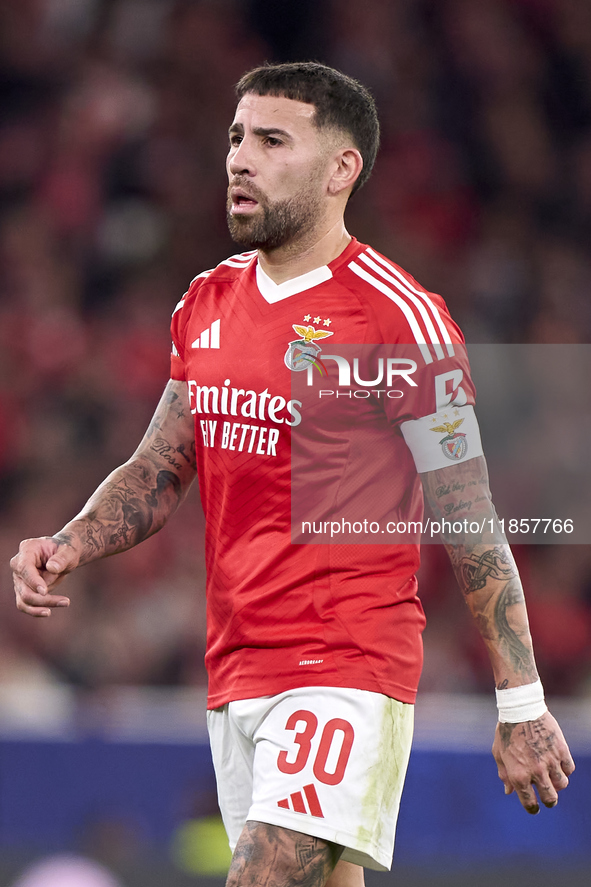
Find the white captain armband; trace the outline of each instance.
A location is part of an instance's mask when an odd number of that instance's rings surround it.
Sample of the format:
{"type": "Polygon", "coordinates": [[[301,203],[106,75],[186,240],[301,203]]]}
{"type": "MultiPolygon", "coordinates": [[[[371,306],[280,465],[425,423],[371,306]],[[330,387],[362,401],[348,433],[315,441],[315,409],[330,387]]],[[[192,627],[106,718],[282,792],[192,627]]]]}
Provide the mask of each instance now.
{"type": "Polygon", "coordinates": [[[400,427],[406,443],[411,451],[418,472],[422,473],[447,467],[452,464],[467,461],[483,454],[478,424],[472,405],[456,407],[451,406],[431,415],[402,423],[400,427]]]}

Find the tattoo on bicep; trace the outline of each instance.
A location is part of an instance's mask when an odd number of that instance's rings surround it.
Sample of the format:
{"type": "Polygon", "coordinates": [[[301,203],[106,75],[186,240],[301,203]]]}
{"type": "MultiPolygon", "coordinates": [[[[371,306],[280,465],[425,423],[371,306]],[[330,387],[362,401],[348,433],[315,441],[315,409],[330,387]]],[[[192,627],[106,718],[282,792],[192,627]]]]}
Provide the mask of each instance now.
{"type": "Polygon", "coordinates": [[[482,487],[486,488],[488,494],[484,498],[489,499],[488,488],[488,478],[484,473],[478,477],[471,477],[468,473],[464,474],[458,473],[450,481],[448,469],[443,469],[424,473],[421,477],[425,492],[434,510],[441,508],[442,512],[454,506],[455,502],[443,506],[439,504],[441,499],[448,496],[455,500],[458,494],[462,495],[469,489],[470,494],[476,492],[475,488],[482,487]]]}
{"type": "Polygon", "coordinates": [[[181,463],[175,459],[175,455],[179,450],[175,448],[163,438],[159,437],[151,444],[150,449],[171,465],[174,468],[180,471],[183,467],[181,463]]]}
{"type": "MultiPolygon", "coordinates": [[[[159,403],[157,408],[147,430],[147,436],[148,438],[152,437],[155,432],[160,431],[167,413],[179,398],[175,391],[168,391],[159,403]]],[[[176,413],[183,412],[182,408],[176,413]]]]}
{"type": "Polygon", "coordinates": [[[195,444],[193,440],[189,447],[190,452],[186,453],[187,447],[185,444],[181,444],[176,448],[176,452],[192,467],[195,467],[196,464],[195,459],[195,444]]]}
{"type": "Polygon", "coordinates": [[[183,468],[183,464],[175,457],[180,456],[190,467],[195,467],[194,442],[189,446],[190,454],[186,452],[187,448],[186,444],[181,444],[175,448],[168,441],[161,437],[157,437],[150,446],[150,449],[171,465],[174,468],[180,472],[183,468]]]}

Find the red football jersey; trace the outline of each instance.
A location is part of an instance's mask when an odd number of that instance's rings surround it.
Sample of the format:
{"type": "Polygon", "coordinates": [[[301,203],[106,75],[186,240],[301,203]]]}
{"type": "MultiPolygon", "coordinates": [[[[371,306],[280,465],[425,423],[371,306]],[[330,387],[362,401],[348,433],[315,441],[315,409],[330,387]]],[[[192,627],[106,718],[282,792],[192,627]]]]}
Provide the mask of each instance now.
{"type": "Polygon", "coordinates": [[[306,515],[317,532],[321,517],[363,522],[365,508],[387,500],[375,519],[422,519],[422,493],[413,458],[400,431],[399,424],[435,413],[440,406],[474,402],[460,333],[440,296],[426,292],[408,274],[367,246],[353,240],[342,254],[328,265],[277,286],[262,272],[255,252],[235,256],[195,278],[173,315],[172,379],[186,381],[195,422],[199,483],[206,520],[208,706],[214,708],[232,700],[270,695],[296,687],[321,685],[360,688],[414,703],[422,662],[421,635],[425,619],[417,593],[418,544],[391,544],[388,536],[347,536],[347,544],[330,544],[320,532],[307,536],[306,515]],[[385,357],[371,362],[372,346],[399,346],[385,357]]]}

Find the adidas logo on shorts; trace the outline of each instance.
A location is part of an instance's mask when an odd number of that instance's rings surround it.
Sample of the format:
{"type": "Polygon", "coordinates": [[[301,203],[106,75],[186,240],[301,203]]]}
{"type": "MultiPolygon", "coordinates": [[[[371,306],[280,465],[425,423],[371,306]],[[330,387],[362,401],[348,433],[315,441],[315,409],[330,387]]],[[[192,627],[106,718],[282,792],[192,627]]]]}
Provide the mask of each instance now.
{"type": "Polygon", "coordinates": [[[310,784],[303,787],[303,794],[299,791],[290,794],[289,798],[283,799],[277,802],[277,806],[286,809],[299,813],[306,814],[310,814],[315,817],[324,818],[322,810],[314,784],[310,784]],[[305,800],[307,801],[308,808],[307,810],[305,800]]]}

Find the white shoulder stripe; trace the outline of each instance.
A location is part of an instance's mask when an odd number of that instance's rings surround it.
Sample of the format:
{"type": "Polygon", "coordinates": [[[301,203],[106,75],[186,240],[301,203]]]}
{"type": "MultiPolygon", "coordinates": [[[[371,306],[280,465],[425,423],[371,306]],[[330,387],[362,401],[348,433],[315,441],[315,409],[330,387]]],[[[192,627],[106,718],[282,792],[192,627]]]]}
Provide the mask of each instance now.
{"type": "Polygon", "coordinates": [[[392,284],[398,289],[410,300],[417,309],[423,320],[432,344],[434,345],[435,353],[438,359],[443,359],[445,356],[433,323],[425,306],[416,295],[404,286],[399,283],[396,278],[367,256],[362,254],[359,258],[372,269],[376,273],[392,284]]]}
{"type": "Polygon", "coordinates": [[[178,302],[173,312],[173,315],[184,306],[185,302],[185,297],[187,296],[191,286],[199,279],[207,277],[212,273],[214,269],[210,269],[202,272],[192,279],[190,283],[189,288],[183,295],[182,299],[178,302]]]}
{"type": "Polygon", "coordinates": [[[238,261],[234,261],[234,260],[230,258],[220,263],[220,265],[236,268],[240,268],[244,269],[248,266],[249,262],[238,261]]]}
{"type": "Polygon", "coordinates": [[[383,293],[395,303],[402,311],[408,323],[426,363],[433,363],[433,358],[413,311],[407,302],[382,280],[373,276],[354,261],[349,264],[349,268],[360,277],[365,280],[383,293]]]}
{"type": "Polygon", "coordinates": [[[212,273],[214,269],[209,269],[204,271],[199,274],[192,280],[190,285],[191,285],[196,281],[202,278],[204,278],[208,276],[212,273]]]}
{"type": "Polygon", "coordinates": [[[416,288],[406,279],[394,265],[390,263],[369,247],[367,251],[374,259],[386,268],[389,273],[393,275],[401,281],[405,289],[411,291],[423,300],[429,308],[441,333],[442,339],[446,343],[449,356],[454,356],[455,352],[453,346],[450,334],[443,321],[437,307],[429,297],[426,292],[416,288]]]}
{"type": "Polygon", "coordinates": [[[208,277],[212,273],[214,269],[210,269],[205,271],[204,271],[199,274],[191,280],[188,290],[184,293],[183,298],[187,296],[191,286],[199,279],[208,277]]]}
{"type": "Polygon", "coordinates": [[[219,264],[231,267],[236,267],[245,268],[251,262],[253,257],[257,255],[257,251],[251,251],[246,253],[233,255],[219,264]]]}

